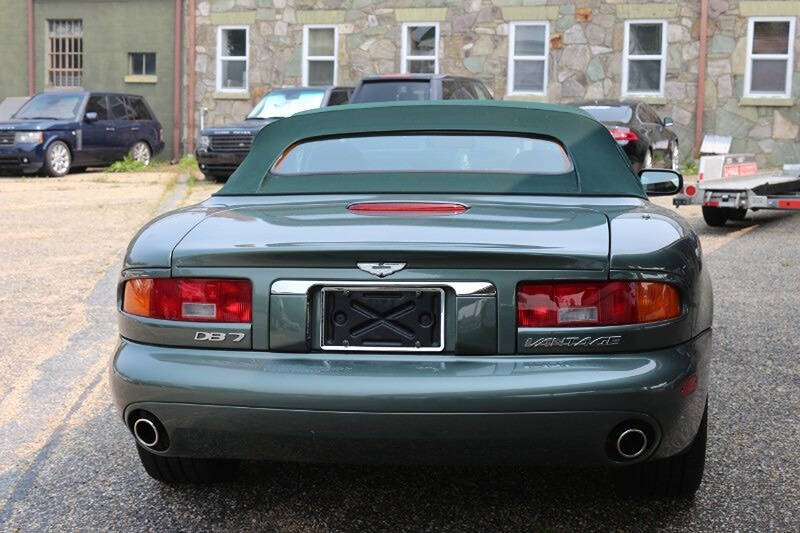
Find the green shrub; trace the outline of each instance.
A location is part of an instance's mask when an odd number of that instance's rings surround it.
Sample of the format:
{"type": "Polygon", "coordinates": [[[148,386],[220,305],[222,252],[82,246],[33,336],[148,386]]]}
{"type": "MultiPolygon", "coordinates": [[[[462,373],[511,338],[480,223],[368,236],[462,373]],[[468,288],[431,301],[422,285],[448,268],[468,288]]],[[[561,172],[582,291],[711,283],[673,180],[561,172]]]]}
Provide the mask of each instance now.
{"type": "Polygon", "coordinates": [[[110,165],[106,170],[108,172],[119,173],[140,171],[146,168],[144,164],[129,157],[130,156],[126,156],[121,160],[117,161],[110,165]]]}
{"type": "Polygon", "coordinates": [[[683,168],[683,174],[690,175],[696,175],[699,170],[698,164],[696,160],[691,160],[686,162],[683,168]]]}

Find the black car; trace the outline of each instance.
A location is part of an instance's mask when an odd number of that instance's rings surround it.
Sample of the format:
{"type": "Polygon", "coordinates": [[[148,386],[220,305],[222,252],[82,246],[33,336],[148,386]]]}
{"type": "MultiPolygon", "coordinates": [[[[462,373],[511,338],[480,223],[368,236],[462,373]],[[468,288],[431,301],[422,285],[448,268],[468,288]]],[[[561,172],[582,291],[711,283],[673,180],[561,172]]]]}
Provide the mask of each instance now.
{"type": "Polygon", "coordinates": [[[679,144],[677,135],[669,129],[674,123],[669,117],[660,118],[656,111],[646,103],[631,101],[612,101],[595,101],[576,104],[606,126],[628,157],[635,171],[652,167],[655,154],[662,155],[666,165],[675,170],[679,168],[679,144]]]}
{"type": "Polygon", "coordinates": [[[436,100],[486,100],[493,99],[490,92],[481,81],[472,78],[438,74],[393,74],[389,75],[371,76],[362,79],[350,99],[350,103],[362,103],[392,101],[436,100]]]}
{"type": "Polygon", "coordinates": [[[329,86],[327,87],[305,87],[276,89],[267,93],[242,122],[232,123],[219,126],[205,128],[201,131],[196,151],[196,157],[200,168],[206,178],[224,182],[233,173],[249,152],[255,135],[265,126],[279,119],[288,117],[298,112],[316,108],[347,104],[353,91],[352,87],[329,86]]]}
{"type": "Polygon", "coordinates": [[[65,176],[70,170],[84,169],[89,166],[105,166],[127,155],[144,164],[149,164],[153,155],[162,151],[164,147],[162,127],[144,97],[136,95],[104,92],[40,92],[26,102],[7,122],[0,123],[0,171],[27,174],[40,172],[53,177],[65,176]]]}

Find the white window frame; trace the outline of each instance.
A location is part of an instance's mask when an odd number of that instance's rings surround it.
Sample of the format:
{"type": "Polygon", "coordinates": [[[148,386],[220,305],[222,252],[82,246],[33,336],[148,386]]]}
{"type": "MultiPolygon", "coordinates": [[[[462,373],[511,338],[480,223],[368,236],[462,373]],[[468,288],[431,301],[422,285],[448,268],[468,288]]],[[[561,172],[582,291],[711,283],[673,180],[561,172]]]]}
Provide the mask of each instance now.
{"type": "Polygon", "coordinates": [[[332,85],[336,86],[338,78],[338,26],[330,24],[308,24],[303,27],[302,65],[302,86],[309,86],[309,68],[309,61],[333,61],[333,76],[332,85]],[[309,30],[314,29],[333,29],[334,33],[334,48],[332,56],[312,56],[308,55],[309,41],[309,30]]]}
{"type": "Polygon", "coordinates": [[[519,21],[509,23],[509,46],[507,72],[508,74],[506,95],[527,95],[546,96],[548,85],[549,55],[549,21],[519,21]],[[544,60],[543,91],[534,91],[514,90],[515,62],[523,60],[544,60]],[[533,55],[521,55],[515,54],[515,34],[518,26],[545,26],[545,47],[543,56],[533,55]]]}
{"type": "Polygon", "coordinates": [[[401,47],[401,73],[408,73],[408,60],[421,60],[434,61],[434,74],[439,74],[440,31],[439,22],[407,22],[402,24],[401,47]],[[431,26],[435,27],[435,43],[433,56],[411,56],[407,55],[409,50],[408,35],[408,28],[413,27],[418,27],[420,26],[431,26]]]}
{"type": "Polygon", "coordinates": [[[226,25],[217,27],[216,68],[216,88],[217,92],[230,93],[249,93],[249,26],[245,25],[226,25]],[[243,56],[222,56],[222,33],[226,30],[245,30],[245,58],[244,88],[231,88],[222,86],[222,65],[224,60],[241,60],[243,56]]]}
{"type": "Polygon", "coordinates": [[[667,62],[668,30],[668,21],[659,19],[637,19],[637,20],[625,20],[624,40],[621,93],[623,97],[629,96],[640,97],[663,97],[665,93],[666,66],[667,62]],[[660,86],[659,91],[628,91],[629,71],[629,60],[660,60],[661,64],[660,73],[660,86]],[[629,47],[630,25],[661,24],[662,29],[661,55],[653,55],[629,54],[629,47]]]}
{"type": "Polygon", "coordinates": [[[769,98],[790,98],[792,91],[792,76],[794,68],[795,26],[796,17],[774,17],[759,16],[755,17],[749,17],[748,22],[746,63],[745,68],[744,97],[769,98]],[[752,65],[753,59],[776,59],[787,60],[785,90],[783,94],[756,92],[751,91],[751,83],[752,65]],[[789,22],[788,51],[784,54],[753,54],[754,26],[755,22],[789,22]]]}

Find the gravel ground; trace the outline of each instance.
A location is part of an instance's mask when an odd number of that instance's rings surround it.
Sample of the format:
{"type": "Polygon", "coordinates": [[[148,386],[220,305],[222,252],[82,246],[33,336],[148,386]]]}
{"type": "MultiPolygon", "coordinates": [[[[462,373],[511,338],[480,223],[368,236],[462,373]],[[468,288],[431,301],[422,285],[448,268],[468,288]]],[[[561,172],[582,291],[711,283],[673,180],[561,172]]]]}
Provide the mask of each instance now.
{"type": "Polygon", "coordinates": [[[680,210],[698,230],[714,280],[716,307],[709,447],[706,476],[694,502],[624,500],[616,497],[603,470],[444,468],[245,463],[237,480],[213,486],[167,487],[152,481],[141,469],[130,438],[111,405],[104,369],[116,337],[112,297],[120,255],[131,235],[156,209],[201,200],[216,187],[203,181],[166,187],[175,177],[86,175],[57,181],[0,180],[0,193],[6,207],[0,214],[0,325],[6,336],[0,338],[0,530],[314,530],[721,530],[800,530],[800,342],[796,319],[800,289],[800,216],[763,212],[723,229],[707,228],[694,207],[680,210]]]}

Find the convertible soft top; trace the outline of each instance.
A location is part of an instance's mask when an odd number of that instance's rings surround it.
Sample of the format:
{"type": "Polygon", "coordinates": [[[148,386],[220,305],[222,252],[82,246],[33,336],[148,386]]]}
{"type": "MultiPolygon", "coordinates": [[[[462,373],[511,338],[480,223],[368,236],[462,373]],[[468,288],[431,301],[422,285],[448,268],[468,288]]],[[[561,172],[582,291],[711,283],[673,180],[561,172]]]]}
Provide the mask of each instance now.
{"type": "Polygon", "coordinates": [[[551,194],[625,196],[645,197],[640,181],[606,128],[583,111],[568,106],[505,101],[436,101],[363,104],[339,106],[304,112],[268,125],[258,135],[248,156],[217,195],[367,193],[468,193],[491,194],[551,194]],[[433,172],[315,174],[287,176],[269,173],[273,163],[290,147],[306,140],[364,134],[391,133],[448,132],[531,136],[554,139],[563,145],[574,166],[572,171],[558,175],[433,172]]]}

